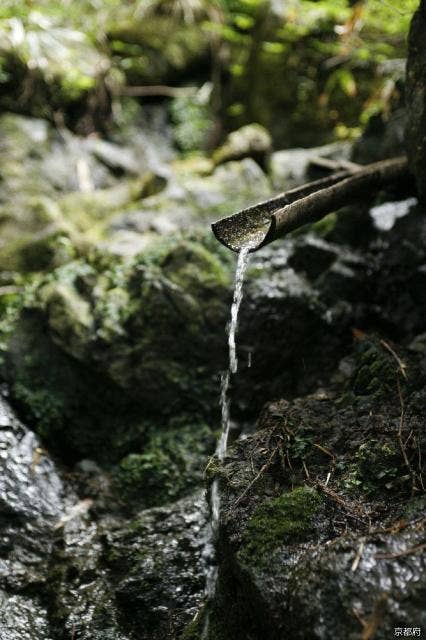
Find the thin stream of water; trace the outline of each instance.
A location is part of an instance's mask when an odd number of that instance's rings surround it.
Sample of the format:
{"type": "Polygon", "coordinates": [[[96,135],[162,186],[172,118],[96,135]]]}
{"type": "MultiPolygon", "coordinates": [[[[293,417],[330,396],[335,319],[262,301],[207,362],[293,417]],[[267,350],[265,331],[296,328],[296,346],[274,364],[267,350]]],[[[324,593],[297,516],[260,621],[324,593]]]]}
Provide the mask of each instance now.
{"type": "MultiPolygon", "coordinates": [[[[243,288],[244,278],[249,261],[251,244],[241,248],[238,257],[235,278],[233,300],[231,308],[231,318],[228,329],[228,351],[229,357],[228,370],[222,375],[221,382],[220,404],[221,408],[221,434],[216,447],[216,454],[219,461],[223,461],[226,455],[230,426],[230,404],[229,391],[231,376],[238,371],[238,360],[236,352],[236,335],[238,327],[238,316],[243,294],[243,288]]],[[[214,544],[218,532],[220,513],[219,481],[215,477],[211,489],[211,527],[214,544]]],[[[206,592],[207,603],[212,599],[215,593],[218,574],[218,566],[214,563],[209,567],[206,577],[206,592]]],[[[202,636],[203,640],[207,639],[209,627],[209,613],[207,609],[203,632],[202,636]]]]}

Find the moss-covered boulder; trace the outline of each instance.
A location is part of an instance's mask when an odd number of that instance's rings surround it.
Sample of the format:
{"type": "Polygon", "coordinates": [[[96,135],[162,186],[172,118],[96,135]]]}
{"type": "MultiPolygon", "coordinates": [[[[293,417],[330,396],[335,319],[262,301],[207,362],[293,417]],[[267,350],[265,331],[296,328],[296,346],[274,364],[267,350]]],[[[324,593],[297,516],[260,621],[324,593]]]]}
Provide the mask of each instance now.
{"type": "Polygon", "coordinates": [[[152,427],[148,430],[146,442],[139,453],[131,453],[122,459],[114,472],[113,487],[121,504],[125,508],[150,507],[172,502],[198,488],[203,483],[203,473],[206,459],[215,446],[215,434],[207,425],[194,422],[189,418],[172,421],[164,430],[152,427]]]}
{"type": "MultiPolygon", "coordinates": [[[[218,537],[218,584],[209,608],[200,612],[201,621],[208,617],[208,639],[283,638],[330,640],[335,637],[358,638],[362,620],[367,624],[375,624],[376,636],[384,640],[395,627],[408,626],[413,616],[423,626],[425,618],[422,602],[425,592],[423,544],[424,530],[423,464],[417,452],[424,449],[424,414],[417,403],[426,383],[426,371],[421,354],[365,337],[356,341],[352,364],[345,358],[333,387],[290,402],[283,400],[267,405],[260,417],[256,432],[236,443],[222,465],[210,465],[209,483],[218,478],[221,498],[221,516],[218,537]],[[389,373],[380,396],[348,394],[347,387],[356,386],[359,359],[372,350],[389,365],[389,373]]],[[[377,378],[374,365],[363,373],[367,386],[377,378]]],[[[194,631],[196,638],[203,626],[202,621],[194,631]]]]}
{"type": "MultiPolygon", "coordinates": [[[[91,259],[71,262],[42,278],[33,286],[31,295],[26,294],[15,303],[15,318],[3,327],[3,377],[10,383],[13,395],[28,418],[51,445],[73,459],[77,456],[119,460],[128,452],[143,453],[145,427],[150,424],[167,424],[171,418],[184,414],[204,415],[213,427],[217,416],[214,408],[218,391],[218,372],[224,365],[225,356],[222,337],[216,328],[225,326],[230,279],[226,253],[217,246],[214,254],[202,240],[182,239],[157,241],[150,250],[127,264],[95,254],[91,259]]],[[[170,464],[187,464],[180,460],[170,464]]]]}
{"type": "Polygon", "coordinates": [[[43,120],[7,113],[0,116],[0,133],[2,140],[2,152],[0,160],[0,171],[2,179],[2,200],[0,204],[0,227],[2,238],[0,242],[0,269],[24,273],[51,270],[86,252],[100,237],[109,217],[126,209],[134,203],[161,190],[167,181],[160,171],[152,171],[144,153],[140,153],[140,141],[131,148],[105,140],[78,137],[63,128],[59,131],[43,120]]]}
{"type": "Polygon", "coordinates": [[[299,487],[290,492],[286,492],[274,499],[265,501],[258,506],[247,523],[241,548],[238,558],[244,563],[258,567],[262,565],[276,547],[286,543],[301,541],[308,538],[313,528],[313,519],[321,503],[321,497],[312,487],[299,487]]]}
{"type": "Polygon", "coordinates": [[[230,161],[213,169],[212,163],[201,157],[185,160],[175,161],[172,166],[173,171],[168,184],[164,190],[135,204],[106,221],[106,247],[115,254],[127,256],[144,250],[150,239],[159,235],[170,236],[182,230],[206,229],[211,222],[271,195],[271,187],[268,177],[256,162],[251,158],[245,158],[240,161],[230,161]]]}

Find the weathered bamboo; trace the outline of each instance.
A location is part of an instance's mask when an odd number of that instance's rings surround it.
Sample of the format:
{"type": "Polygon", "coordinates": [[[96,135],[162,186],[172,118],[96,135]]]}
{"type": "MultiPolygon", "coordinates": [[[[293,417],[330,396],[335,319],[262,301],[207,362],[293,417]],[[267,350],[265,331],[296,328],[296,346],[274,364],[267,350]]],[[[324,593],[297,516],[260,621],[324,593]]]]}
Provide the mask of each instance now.
{"type": "Polygon", "coordinates": [[[406,157],[399,157],[363,166],[354,166],[349,170],[338,172],[326,178],[315,181],[281,194],[214,223],[211,228],[218,240],[232,250],[238,252],[244,245],[251,244],[251,251],[255,251],[275,240],[304,225],[318,221],[329,213],[349,204],[367,197],[391,185],[410,184],[412,180],[406,157]]]}

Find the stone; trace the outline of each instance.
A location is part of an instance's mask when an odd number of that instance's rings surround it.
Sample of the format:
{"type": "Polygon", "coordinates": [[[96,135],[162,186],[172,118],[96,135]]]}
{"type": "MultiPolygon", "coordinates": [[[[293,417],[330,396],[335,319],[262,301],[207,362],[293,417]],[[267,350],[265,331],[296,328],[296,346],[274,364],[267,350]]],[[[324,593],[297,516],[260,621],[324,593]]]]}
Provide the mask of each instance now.
{"type": "Polygon", "coordinates": [[[204,549],[208,534],[206,507],[200,491],[178,502],[136,513],[129,519],[118,510],[102,468],[91,460],[84,460],[64,477],[36,435],[17,418],[6,397],[6,390],[3,386],[0,398],[0,620],[2,640],[52,640],[60,634],[77,635],[84,640],[128,640],[136,636],[152,640],[177,639],[181,630],[194,616],[204,595],[204,549]],[[84,498],[79,498],[74,490],[77,486],[84,498]]]}
{"type": "Polygon", "coordinates": [[[213,160],[216,165],[233,160],[240,160],[245,157],[250,157],[257,161],[264,168],[272,149],[272,141],[269,132],[262,126],[258,124],[250,124],[230,133],[221,147],[216,150],[213,155],[213,160]]]}
{"type": "Polygon", "coordinates": [[[46,610],[36,599],[32,599],[17,595],[9,595],[0,590],[0,627],[2,635],[2,640],[53,640],[53,636],[49,629],[46,610]]]}
{"type": "Polygon", "coordinates": [[[208,533],[205,504],[202,494],[197,494],[173,504],[144,511],[123,527],[107,532],[107,566],[110,572],[114,594],[126,620],[126,628],[141,640],[178,639],[183,629],[193,618],[203,598],[205,577],[203,555],[208,533]]]}
{"type": "MultiPolygon", "coordinates": [[[[418,483],[420,468],[416,467],[416,479],[411,478],[397,440],[401,408],[396,390],[398,365],[393,355],[379,340],[360,336],[356,345],[350,376],[329,388],[290,402],[286,400],[269,403],[262,412],[256,430],[229,449],[224,463],[212,465],[208,477],[209,483],[218,477],[221,497],[221,517],[218,537],[219,583],[210,606],[208,639],[242,640],[248,637],[278,640],[287,635],[302,640],[307,637],[324,640],[340,637],[355,638],[359,636],[360,619],[377,622],[377,637],[383,640],[394,627],[426,624],[423,602],[425,590],[425,557],[421,552],[424,533],[425,502],[423,498],[412,498],[412,482],[418,483]]],[[[393,345],[406,367],[406,378],[399,383],[407,412],[402,428],[405,434],[416,434],[420,448],[424,446],[424,416],[417,402],[419,390],[424,389],[426,370],[420,356],[393,345]]],[[[407,442],[406,454],[414,457],[416,444],[407,442]]]]}
{"type": "Polygon", "coordinates": [[[320,158],[324,158],[334,160],[348,160],[351,152],[351,144],[346,142],[338,142],[323,146],[305,149],[300,148],[275,151],[271,156],[269,164],[269,170],[273,187],[278,191],[284,191],[309,181],[309,166],[311,161],[320,158]]]}

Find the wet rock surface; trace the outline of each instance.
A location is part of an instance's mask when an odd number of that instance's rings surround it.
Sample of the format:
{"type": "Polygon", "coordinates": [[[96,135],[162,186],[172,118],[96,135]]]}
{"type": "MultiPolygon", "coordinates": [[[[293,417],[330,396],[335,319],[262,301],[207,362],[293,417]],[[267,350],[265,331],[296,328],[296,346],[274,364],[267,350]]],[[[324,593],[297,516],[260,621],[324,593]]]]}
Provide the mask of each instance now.
{"type": "Polygon", "coordinates": [[[48,581],[48,561],[53,545],[52,532],[63,512],[63,486],[53,463],[46,454],[36,436],[25,428],[16,417],[6,399],[2,395],[0,402],[1,473],[0,486],[0,611],[0,628],[2,636],[10,640],[43,638],[52,639],[46,604],[40,596],[40,591],[48,581]]]}
{"type": "Polygon", "coordinates": [[[0,637],[10,640],[55,640],[61,638],[81,638],[85,640],[129,640],[135,638],[177,638],[183,626],[191,620],[200,604],[204,587],[204,563],[202,556],[207,537],[206,508],[203,497],[199,494],[169,506],[141,512],[129,519],[121,514],[108,490],[108,482],[97,465],[86,460],[71,475],[56,465],[34,434],[17,419],[6,398],[2,395],[0,418],[1,453],[0,508],[0,637]],[[95,480],[101,485],[96,490],[92,484],[95,480]]]}
{"type": "MultiPolygon", "coordinates": [[[[240,370],[234,381],[236,413],[243,421],[254,407],[259,411],[264,403],[273,398],[290,397],[310,392],[319,386],[326,386],[340,359],[351,345],[353,328],[381,333],[393,340],[407,344],[422,330],[426,302],[423,294],[424,286],[425,234],[423,209],[414,207],[411,200],[406,207],[402,201],[398,206],[405,214],[387,231],[378,230],[366,210],[366,233],[361,246],[349,211],[347,222],[343,212],[337,223],[331,222],[330,229],[287,239],[271,249],[266,248],[254,255],[250,264],[242,307],[239,335],[240,370]],[[345,244],[340,241],[340,225],[352,228],[352,234],[345,233],[345,244]],[[297,358],[293,358],[295,342],[298,346],[297,358]]],[[[375,213],[377,223],[388,214],[384,208],[375,213]]]]}
{"type": "Polygon", "coordinates": [[[107,531],[106,562],[114,576],[113,591],[121,609],[124,627],[130,629],[136,638],[151,640],[180,637],[184,628],[194,617],[203,599],[205,579],[203,553],[208,537],[207,510],[203,494],[199,494],[185,499],[170,507],[156,508],[143,512],[124,528],[107,531]]]}

